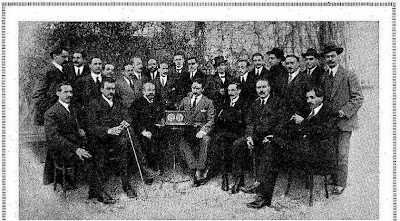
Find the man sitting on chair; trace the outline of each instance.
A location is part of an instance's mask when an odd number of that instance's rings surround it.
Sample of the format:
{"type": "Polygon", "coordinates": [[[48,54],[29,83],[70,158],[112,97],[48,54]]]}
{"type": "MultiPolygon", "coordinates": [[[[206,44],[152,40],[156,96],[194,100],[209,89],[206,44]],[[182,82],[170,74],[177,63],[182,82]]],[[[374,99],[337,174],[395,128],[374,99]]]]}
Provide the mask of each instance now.
{"type": "Polygon", "coordinates": [[[111,149],[115,152],[119,162],[119,168],[123,189],[129,198],[133,198],[137,196],[135,191],[130,184],[131,172],[128,168],[128,164],[137,159],[142,171],[151,175],[156,175],[156,173],[146,167],[146,162],[135,134],[130,126],[131,121],[127,111],[120,100],[114,99],[115,91],[115,79],[105,77],[101,83],[101,97],[93,100],[89,103],[88,114],[88,132],[92,154],[93,156],[92,165],[95,170],[91,171],[90,175],[89,192],[89,199],[96,198],[101,202],[108,203],[116,202],[110,196],[104,193],[105,174],[104,173],[108,156],[111,149]]]}
{"type": "MultiPolygon", "coordinates": [[[[59,83],[56,88],[56,94],[58,97],[58,101],[44,113],[44,122],[46,138],[48,143],[48,147],[45,165],[44,176],[44,184],[49,184],[56,181],[53,178],[54,167],[53,160],[61,165],[62,161],[73,164],[75,162],[83,161],[87,158],[91,157],[90,153],[85,148],[86,137],[85,133],[78,124],[76,113],[76,109],[70,105],[71,99],[73,95],[72,86],[66,82],[59,83]]],[[[75,189],[75,185],[68,180],[66,189],[75,189]]]]}
{"type": "Polygon", "coordinates": [[[214,124],[215,110],[212,101],[203,95],[204,85],[203,80],[198,78],[193,81],[192,86],[192,93],[181,101],[179,109],[184,111],[186,123],[190,124],[185,130],[179,145],[181,151],[185,157],[188,167],[192,170],[193,182],[194,187],[201,185],[201,180],[205,179],[207,175],[206,166],[207,154],[210,143],[210,136],[208,135],[214,124]]]}

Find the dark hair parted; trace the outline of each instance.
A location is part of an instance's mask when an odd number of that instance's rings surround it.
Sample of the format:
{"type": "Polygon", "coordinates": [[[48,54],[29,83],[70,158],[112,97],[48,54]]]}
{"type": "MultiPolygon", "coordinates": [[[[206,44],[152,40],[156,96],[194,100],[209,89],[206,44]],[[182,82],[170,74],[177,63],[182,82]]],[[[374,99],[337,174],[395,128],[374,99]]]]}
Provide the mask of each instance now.
{"type": "Polygon", "coordinates": [[[204,79],[200,78],[195,78],[193,81],[193,83],[197,83],[202,85],[202,89],[203,87],[204,89],[205,83],[204,79]]]}
{"type": "Polygon", "coordinates": [[[308,90],[306,90],[307,92],[314,91],[316,96],[317,97],[324,97],[324,91],[321,87],[314,85],[308,85],[306,89],[308,90]]]}
{"type": "Polygon", "coordinates": [[[60,92],[62,91],[61,87],[64,86],[71,86],[72,87],[71,83],[66,81],[64,81],[62,82],[57,84],[56,87],[56,89],[59,93],[60,92]]]}
{"type": "Polygon", "coordinates": [[[232,81],[227,85],[236,85],[237,89],[242,89],[242,83],[241,85],[240,81],[236,80],[232,81]]]}
{"type": "Polygon", "coordinates": [[[296,59],[298,63],[300,60],[298,59],[300,58],[295,55],[291,54],[290,54],[286,56],[285,59],[285,61],[288,57],[292,57],[296,59]]]}
{"type": "Polygon", "coordinates": [[[238,64],[241,62],[246,62],[246,65],[247,67],[251,65],[250,64],[248,60],[244,59],[240,59],[237,63],[238,64]]]}
{"type": "Polygon", "coordinates": [[[78,49],[73,50],[73,53],[78,53],[82,55],[82,58],[87,58],[87,53],[82,49],[78,48],[78,49]]]}
{"type": "Polygon", "coordinates": [[[103,77],[105,76],[102,77],[101,88],[104,88],[105,82],[111,83],[115,83],[115,78],[111,77],[103,77]]]}
{"type": "Polygon", "coordinates": [[[53,60],[53,56],[55,55],[59,55],[62,54],[62,51],[68,51],[67,47],[64,47],[61,46],[57,47],[53,50],[50,52],[50,56],[53,60]]]}
{"type": "Polygon", "coordinates": [[[261,53],[257,52],[258,53],[254,53],[252,56],[252,59],[254,59],[254,57],[259,56],[261,56],[262,59],[264,59],[264,57],[261,53]]]}

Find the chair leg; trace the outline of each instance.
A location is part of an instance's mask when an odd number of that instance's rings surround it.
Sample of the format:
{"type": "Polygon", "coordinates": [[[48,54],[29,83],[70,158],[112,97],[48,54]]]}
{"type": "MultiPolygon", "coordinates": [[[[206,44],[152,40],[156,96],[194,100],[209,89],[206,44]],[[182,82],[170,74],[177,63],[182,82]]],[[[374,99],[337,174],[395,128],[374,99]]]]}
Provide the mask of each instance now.
{"type": "Polygon", "coordinates": [[[64,199],[66,199],[66,173],[67,175],[66,166],[64,162],[62,165],[62,187],[63,191],[64,199]]]}
{"type": "Polygon", "coordinates": [[[325,174],[324,177],[324,183],[325,195],[327,199],[329,199],[328,184],[328,174],[325,174]]]}
{"type": "Polygon", "coordinates": [[[53,162],[53,168],[54,166],[53,171],[54,169],[53,174],[53,190],[56,191],[57,185],[57,178],[56,180],[57,176],[57,168],[55,162],[53,162]]]}
{"type": "Polygon", "coordinates": [[[290,168],[288,170],[288,180],[287,187],[285,192],[285,196],[288,196],[289,194],[290,189],[293,177],[293,170],[294,169],[290,168]]]}
{"type": "Polygon", "coordinates": [[[309,188],[310,186],[309,193],[310,198],[309,202],[309,206],[311,207],[313,206],[314,194],[313,196],[314,182],[314,175],[315,174],[311,173],[309,175],[309,188]]]}

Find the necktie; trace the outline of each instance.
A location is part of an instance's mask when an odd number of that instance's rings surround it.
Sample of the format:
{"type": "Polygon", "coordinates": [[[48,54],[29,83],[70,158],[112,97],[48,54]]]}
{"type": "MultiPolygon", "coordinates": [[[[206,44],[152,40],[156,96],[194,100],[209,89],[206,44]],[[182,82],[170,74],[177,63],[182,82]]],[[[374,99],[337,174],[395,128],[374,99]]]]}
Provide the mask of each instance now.
{"type": "Polygon", "coordinates": [[[230,103],[230,107],[234,107],[235,103],[236,102],[232,101],[230,103]]]}
{"type": "Polygon", "coordinates": [[[326,94],[329,96],[327,97],[331,97],[331,94],[333,86],[334,78],[332,70],[329,70],[328,79],[327,77],[326,84],[327,82],[326,87],[326,94]]]}
{"type": "Polygon", "coordinates": [[[193,71],[190,75],[190,79],[193,80],[193,76],[194,78],[193,74],[194,76],[193,71]]]}
{"type": "Polygon", "coordinates": [[[196,104],[197,102],[198,96],[195,95],[195,98],[192,104],[192,109],[194,110],[196,108],[196,104]]]}
{"type": "Polygon", "coordinates": [[[134,84],[132,78],[129,79],[130,83],[130,86],[133,90],[134,88],[134,84]]]}
{"type": "Polygon", "coordinates": [[[292,73],[289,73],[288,84],[290,84],[292,80],[292,73]]]}
{"type": "Polygon", "coordinates": [[[78,68],[77,71],[77,76],[81,75],[80,74],[80,68],[78,68]]]}
{"type": "Polygon", "coordinates": [[[138,80],[141,80],[141,75],[139,73],[138,78],[138,80]]]}
{"type": "Polygon", "coordinates": [[[260,69],[257,69],[257,71],[256,75],[259,76],[260,76],[260,69]]]}
{"type": "Polygon", "coordinates": [[[266,100],[265,99],[261,99],[261,106],[264,107],[266,103],[266,100]]]}
{"type": "Polygon", "coordinates": [[[310,75],[311,74],[310,69],[307,69],[307,75],[310,75]]]}
{"type": "Polygon", "coordinates": [[[162,86],[165,86],[165,78],[161,78],[161,82],[162,86]]]}
{"type": "Polygon", "coordinates": [[[241,77],[241,83],[245,82],[244,81],[244,77],[242,75],[241,77]]]}
{"type": "Polygon", "coordinates": [[[315,114],[315,112],[313,108],[312,111],[308,117],[307,118],[308,120],[312,118],[315,114]]]}
{"type": "Polygon", "coordinates": [[[225,76],[220,76],[220,78],[223,84],[225,83],[225,76]]]}

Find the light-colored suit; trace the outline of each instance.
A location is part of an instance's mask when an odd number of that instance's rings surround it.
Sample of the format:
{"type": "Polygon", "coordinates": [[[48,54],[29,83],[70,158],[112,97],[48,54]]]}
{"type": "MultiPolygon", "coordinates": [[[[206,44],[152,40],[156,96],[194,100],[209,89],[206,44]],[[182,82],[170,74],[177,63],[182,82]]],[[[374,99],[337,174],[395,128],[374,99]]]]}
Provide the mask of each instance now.
{"type": "Polygon", "coordinates": [[[215,111],[214,106],[212,101],[203,95],[196,105],[195,109],[191,107],[191,96],[186,97],[182,100],[180,104],[179,109],[185,111],[185,120],[187,124],[192,125],[187,127],[182,138],[180,142],[180,149],[184,155],[187,163],[190,169],[195,170],[204,170],[206,166],[207,154],[210,143],[210,138],[209,134],[213,127],[214,123],[215,111]],[[196,134],[200,131],[207,133],[201,139],[197,139],[196,134]],[[198,152],[191,149],[200,147],[199,156],[197,157],[194,156],[193,152],[198,152]]]}
{"type": "Polygon", "coordinates": [[[358,127],[357,113],[362,104],[364,99],[362,94],[362,90],[358,78],[356,74],[346,69],[339,65],[338,69],[333,79],[333,84],[330,86],[329,73],[327,72],[322,75],[322,86],[325,92],[325,103],[330,106],[334,113],[338,113],[340,109],[343,111],[345,116],[339,120],[338,125],[341,131],[339,134],[338,140],[339,144],[337,153],[338,163],[338,170],[334,177],[334,180],[338,186],[347,187],[348,161],[348,157],[350,145],[351,131],[358,127]],[[327,92],[331,91],[331,93],[327,92]]]}
{"type": "Polygon", "coordinates": [[[129,108],[132,103],[137,99],[142,96],[142,90],[143,84],[138,80],[133,80],[133,89],[130,85],[125,79],[122,75],[116,79],[115,85],[116,83],[116,97],[118,97],[122,102],[125,108],[129,108]]]}

